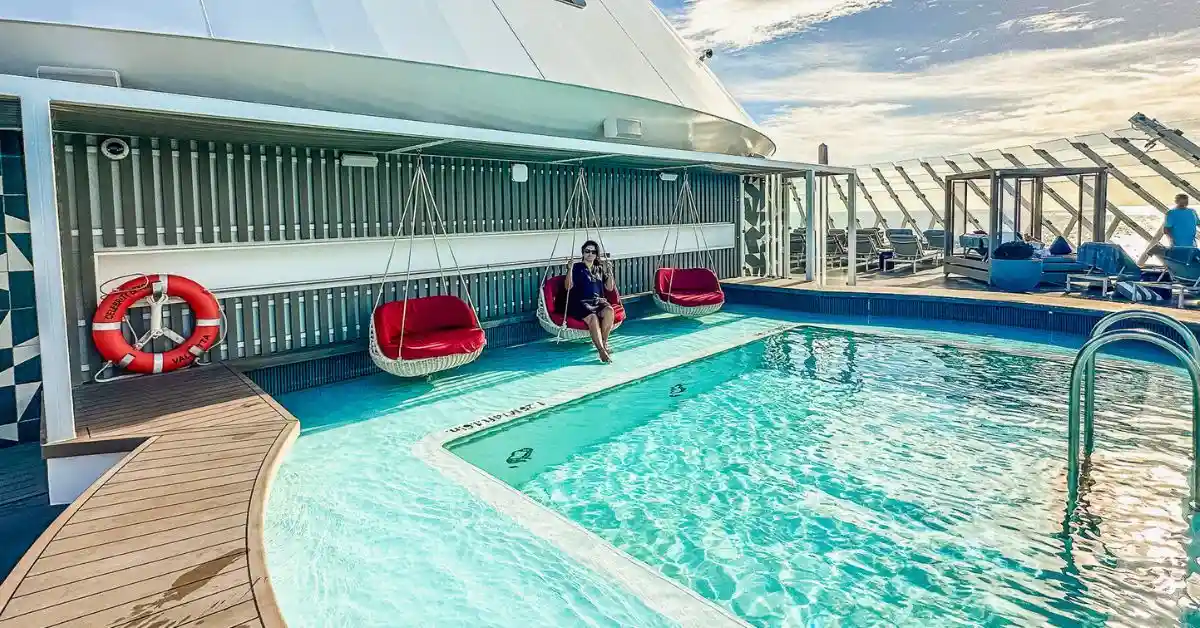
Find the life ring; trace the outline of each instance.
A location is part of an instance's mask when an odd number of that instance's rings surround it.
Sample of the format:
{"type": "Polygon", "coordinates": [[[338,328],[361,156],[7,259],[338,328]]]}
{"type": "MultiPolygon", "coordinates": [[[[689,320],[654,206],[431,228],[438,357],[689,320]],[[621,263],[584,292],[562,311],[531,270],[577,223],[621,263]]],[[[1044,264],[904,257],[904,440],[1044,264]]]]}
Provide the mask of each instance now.
{"type": "Polygon", "coordinates": [[[106,296],[99,306],[92,321],[92,337],[97,350],[106,360],[131,372],[147,374],[169,372],[189,365],[218,342],[221,322],[221,310],[215,297],[201,285],[187,278],[175,275],[159,274],[131,279],[106,296]],[[170,296],[181,298],[187,302],[195,321],[193,333],[186,340],[174,332],[161,326],[161,307],[170,296]],[[151,330],[132,346],[121,331],[128,310],[135,302],[150,298],[152,309],[151,330]],[[164,335],[177,343],[176,347],[164,353],[151,353],[140,349],[150,341],[164,335]]]}

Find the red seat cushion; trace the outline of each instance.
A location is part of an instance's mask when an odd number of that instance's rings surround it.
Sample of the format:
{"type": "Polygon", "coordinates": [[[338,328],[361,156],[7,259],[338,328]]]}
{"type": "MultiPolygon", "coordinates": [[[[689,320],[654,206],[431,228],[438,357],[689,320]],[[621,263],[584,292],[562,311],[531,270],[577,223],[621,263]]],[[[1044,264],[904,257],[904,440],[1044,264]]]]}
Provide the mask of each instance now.
{"type": "Polygon", "coordinates": [[[717,275],[707,268],[689,268],[685,269],[661,268],[656,271],[655,282],[655,290],[661,300],[685,307],[716,305],[724,302],[724,296],[717,275]]]}
{"type": "Polygon", "coordinates": [[[407,300],[407,310],[404,301],[388,302],[375,309],[374,318],[377,340],[384,355],[392,359],[421,359],[476,352],[486,344],[484,333],[479,327],[477,316],[466,302],[454,296],[433,296],[407,300]],[[403,352],[399,345],[403,335],[403,352]],[[401,335],[401,324],[405,329],[401,335]]]}
{"type": "MultiPolygon", "coordinates": [[[[557,275],[548,278],[542,285],[543,294],[550,318],[556,325],[562,325],[565,306],[565,276],[557,275]]],[[[614,324],[624,322],[626,314],[618,292],[614,290],[606,292],[606,298],[612,306],[614,311],[614,324]]],[[[587,324],[574,318],[568,318],[566,326],[571,329],[586,330],[587,324]]]]}
{"type": "Polygon", "coordinates": [[[669,295],[659,296],[664,300],[683,307],[692,307],[718,305],[724,303],[724,297],[723,292],[719,291],[713,292],[681,292],[676,290],[669,295]]]}

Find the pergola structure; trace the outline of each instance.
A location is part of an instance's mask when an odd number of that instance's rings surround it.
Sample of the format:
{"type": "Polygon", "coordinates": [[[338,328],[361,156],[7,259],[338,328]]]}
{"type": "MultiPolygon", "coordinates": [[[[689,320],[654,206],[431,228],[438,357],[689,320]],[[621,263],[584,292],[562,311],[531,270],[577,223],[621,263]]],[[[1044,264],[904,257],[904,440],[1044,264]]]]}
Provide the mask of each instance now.
{"type": "Polygon", "coordinates": [[[989,169],[946,176],[943,220],[946,233],[944,274],[964,276],[991,283],[991,261],[998,245],[1018,239],[1043,241],[1044,230],[1049,229],[1054,236],[1065,235],[1043,216],[1043,199],[1048,191],[1046,179],[1069,178],[1078,182],[1079,195],[1071,219],[1065,231],[1077,243],[1106,240],[1107,167],[1083,168],[1035,168],[989,169]],[[979,221],[971,211],[969,189],[988,200],[986,222],[979,221]],[[986,196],[980,192],[981,181],[989,187],[986,196]],[[1085,197],[1085,190],[1091,190],[1090,208],[1085,197]],[[970,231],[968,224],[978,227],[970,231]],[[1085,239],[1085,229],[1091,230],[1085,239]]]}

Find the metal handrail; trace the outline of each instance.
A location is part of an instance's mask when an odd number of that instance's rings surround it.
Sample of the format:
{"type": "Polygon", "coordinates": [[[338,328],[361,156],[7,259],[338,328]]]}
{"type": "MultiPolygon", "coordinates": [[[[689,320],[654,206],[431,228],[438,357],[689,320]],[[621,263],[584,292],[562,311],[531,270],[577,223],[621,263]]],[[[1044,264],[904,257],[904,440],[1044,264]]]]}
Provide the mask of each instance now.
{"type": "MultiPolygon", "coordinates": [[[[1068,423],[1068,508],[1073,508],[1078,498],[1080,430],[1080,391],[1085,372],[1094,372],[1095,354],[1106,344],[1123,341],[1140,341],[1157,346],[1169,352],[1182,362],[1189,375],[1192,386],[1192,442],[1193,464],[1191,476],[1191,503],[1194,508],[1199,505],[1200,487],[1200,363],[1178,343],[1160,334],[1144,330],[1126,330],[1107,332],[1102,330],[1101,334],[1092,338],[1080,349],[1073,364],[1069,394],[1068,423]]],[[[1093,390],[1086,390],[1088,399],[1084,401],[1090,405],[1093,390]]]]}
{"type": "MultiPolygon", "coordinates": [[[[1175,318],[1157,311],[1142,309],[1122,311],[1110,314],[1099,321],[1091,332],[1091,337],[1102,335],[1118,322],[1134,319],[1144,319],[1157,322],[1175,331],[1181,338],[1194,359],[1200,364],[1200,342],[1186,326],[1175,318]]],[[[1084,409],[1083,413],[1084,429],[1084,451],[1089,455],[1094,449],[1094,409],[1095,369],[1093,360],[1085,372],[1084,387],[1084,409]]]]}

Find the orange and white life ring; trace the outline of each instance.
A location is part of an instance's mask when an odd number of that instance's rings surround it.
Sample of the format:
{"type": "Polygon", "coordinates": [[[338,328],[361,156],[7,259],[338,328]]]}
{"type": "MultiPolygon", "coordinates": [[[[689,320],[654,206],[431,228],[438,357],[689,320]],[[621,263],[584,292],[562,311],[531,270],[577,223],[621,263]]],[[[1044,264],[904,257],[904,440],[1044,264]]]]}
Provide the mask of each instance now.
{"type": "Polygon", "coordinates": [[[189,365],[220,341],[221,310],[215,297],[200,284],[181,276],[161,274],[142,276],[127,281],[104,298],[93,317],[92,337],[98,351],[106,360],[131,372],[148,374],[168,372],[189,365]],[[179,297],[187,302],[194,319],[194,330],[186,340],[175,332],[162,326],[162,306],[169,297],[179,297]],[[123,322],[130,307],[141,299],[149,299],[152,309],[149,331],[132,346],[122,332],[123,322]],[[177,347],[162,353],[143,352],[142,347],[158,337],[165,337],[177,343],[177,347]]]}

